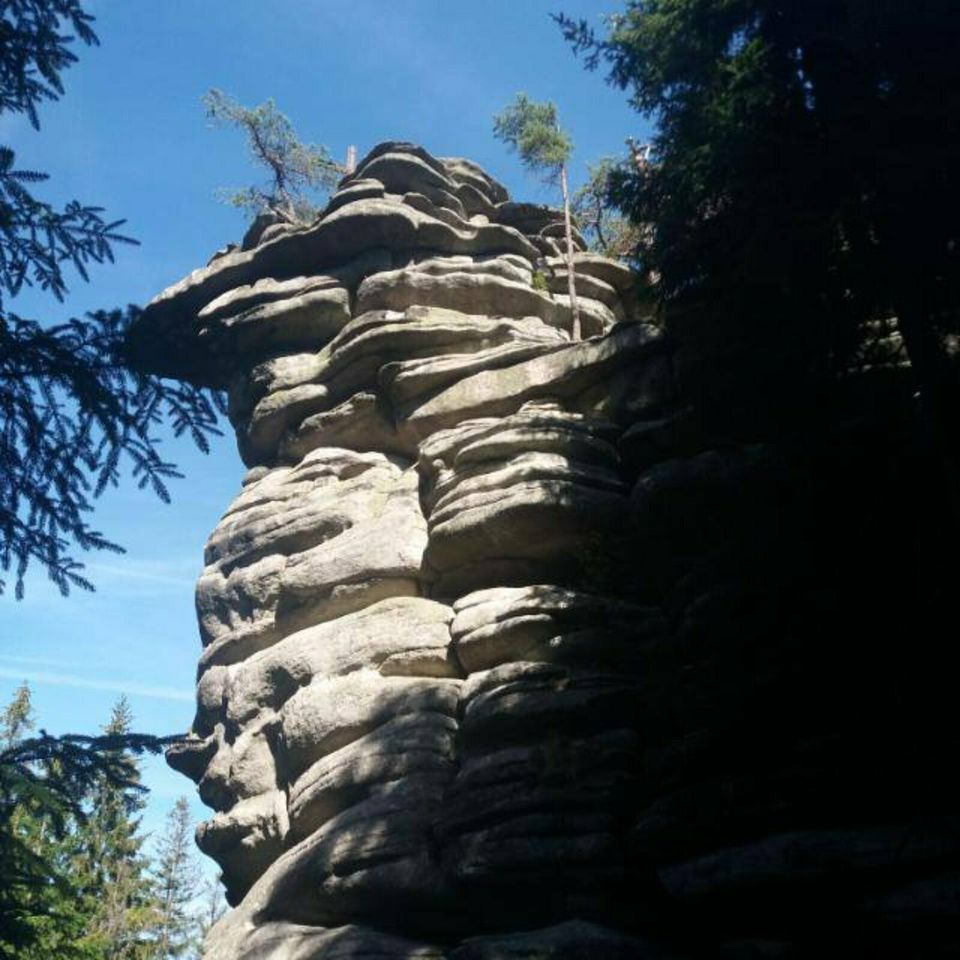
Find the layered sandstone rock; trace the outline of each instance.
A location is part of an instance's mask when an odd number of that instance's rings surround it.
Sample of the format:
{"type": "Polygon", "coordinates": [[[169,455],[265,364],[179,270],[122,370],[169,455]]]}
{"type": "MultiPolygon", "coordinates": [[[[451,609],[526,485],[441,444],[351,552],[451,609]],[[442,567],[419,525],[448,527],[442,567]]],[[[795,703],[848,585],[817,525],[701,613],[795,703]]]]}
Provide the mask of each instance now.
{"type": "Polygon", "coordinates": [[[196,598],[202,640],[197,713],[189,739],[170,752],[170,763],[193,778],[215,815],[198,830],[199,846],[219,863],[234,910],[209,939],[208,957],[482,957],[521,954],[535,941],[559,958],[607,947],[619,956],[638,955],[650,945],[617,929],[625,909],[608,896],[613,880],[626,892],[636,872],[624,848],[622,814],[634,784],[636,660],[628,636],[663,629],[656,612],[584,586],[600,541],[628,517],[630,496],[616,444],[626,422],[667,403],[670,379],[656,332],[637,315],[629,270],[591,254],[577,255],[585,340],[573,344],[558,211],[509,201],[504,189],[468,160],[438,159],[411,144],[387,143],[369,153],[314,224],[301,228],[268,226],[154,300],[131,335],[132,348],[152,370],[227,389],[241,454],[251,468],[240,494],[210,538],[196,598]],[[515,937],[533,922],[544,935],[515,937]]]}
{"type": "MultiPolygon", "coordinates": [[[[189,737],[169,753],[169,762],[194,780],[214,815],[197,831],[201,848],[218,862],[234,909],[209,935],[207,960],[634,958],[823,956],[830,909],[812,926],[790,891],[840,890],[851,930],[868,915],[888,931],[922,913],[917,884],[933,883],[943,919],[954,891],[952,818],[916,826],[903,812],[871,824],[811,799],[841,760],[811,761],[838,725],[804,725],[777,678],[810,665],[802,630],[785,642],[773,611],[785,585],[768,562],[781,521],[756,507],[782,486],[783,454],[770,446],[710,443],[674,398],[668,349],[639,311],[630,270],[591,253],[576,254],[576,274],[586,340],[573,343],[558,211],[509,200],[504,189],[469,160],[436,158],[410,143],[385,143],[370,152],[310,226],[257,225],[245,241],[154,299],[131,334],[131,348],[146,369],[225,389],[248,477],[209,541],[196,597],[201,639],[196,717],[189,737]],[[763,751],[770,743],[787,744],[774,764],[763,751]]],[[[810,699],[825,706],[810,672],[810,699]]]]}

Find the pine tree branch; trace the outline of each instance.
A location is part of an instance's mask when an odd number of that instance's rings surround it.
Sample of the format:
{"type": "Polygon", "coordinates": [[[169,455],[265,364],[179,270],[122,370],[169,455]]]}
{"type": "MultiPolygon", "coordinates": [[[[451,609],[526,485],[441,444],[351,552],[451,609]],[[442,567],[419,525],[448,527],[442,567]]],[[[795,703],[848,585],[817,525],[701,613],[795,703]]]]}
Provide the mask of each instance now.
{"type": "Polygon", "coordinates": [[[133,372],[124,363],[124,331],[138,313],[137,307],[99,312],[48,329],[12,314],[0,315],[0,571],[14,571],[16,595],[22,598],[26,571],[34,561],[44,567],[52,581],[65,596],[71,588],[93,589],[69,549],[123,551],[87,522],[95,500],[109,488],[119,486],[124,465],[140,488],[150,488],[160,499],[169,500],[166,481],[182,475],[159,454],[157,428],[166,421],[178,436],[187,432],[201,450],[209,450],[209,437],[221,434],[217,424],[224,403],[219,394],[133,372]]]}

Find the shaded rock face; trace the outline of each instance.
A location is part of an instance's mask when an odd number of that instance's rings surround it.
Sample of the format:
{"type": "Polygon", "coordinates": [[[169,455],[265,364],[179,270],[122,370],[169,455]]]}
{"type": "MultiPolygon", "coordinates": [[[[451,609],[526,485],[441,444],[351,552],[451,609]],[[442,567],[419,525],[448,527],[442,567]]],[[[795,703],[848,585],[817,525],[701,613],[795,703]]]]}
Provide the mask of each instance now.
{"type": "MultiPolygon", "coordinates": [[[[572,343],[559,211],[511,201],[502,187],[474,164],[391,141],[373,149],[308,227],[266,225],[153,300],[131,333],[131,349],[145,369],[224,388],[248,476],[208,543],[196,600],[201,639],[196,715],[189,738],[168,753],[170,764],[194,780],[214,815],[198,829],[198,845],[219,864],[233,909],[207,938],[206,960],[726,958],[950,955],[959,876],[956,806],[913,803],[883,780],[881,757],[902,725],[878,722],[889,675],[875,670],[876,699],[851,702],[848,685],[864,663],[862,645],[839,657],[817,615],[837,616],[849,634],[869,623],[824,571],[835,546],[816,535],[839,460],[768,443],[718,442],[676,398],[668,346],[638,312],[630,271],[595,254],[577,253],[575,266],[586,340],[572,343]],[[921,928],[934,930],[931,952],[904,953],[921,928]],[[884,749],[862,746],[872,730],[884,749]]],[[[928,796],[948,797],[943,783],[928,783],[928,796]]]]}

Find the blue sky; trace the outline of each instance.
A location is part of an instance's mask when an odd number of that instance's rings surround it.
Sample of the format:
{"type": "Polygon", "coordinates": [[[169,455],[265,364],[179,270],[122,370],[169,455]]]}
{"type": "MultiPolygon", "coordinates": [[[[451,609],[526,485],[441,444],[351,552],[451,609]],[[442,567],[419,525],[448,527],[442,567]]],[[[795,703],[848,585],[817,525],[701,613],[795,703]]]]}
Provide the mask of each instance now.
{"type": "MultiPolygon", "coordinates": [[[[304,139],[324,144],[341,160],[352,143],[361,155],[381,139],[411,139],[440,155],[464,155],[480,163],[521,199],[552,199],[491,136],[491,117],[519,91],[555,101],[577,147],[570,167],[574,187],[583,178],[586,163],[623,150],[625,136],[643,137],[647,126],[627,107],[625,95],[582,69],[548,15],[557,9],[600,25],[600,15],[619,9],[614,0],[141,0],[87,0],[102,46],[78,49],[79,62],[64,75],[66,96],[42,108],[39,134],[21,117],[0,116],[0,141],[16,149],[19,167],[51,173],[36,194],[57,203],[74,198],[104,206],[110,216],[127,218],[126,232],[142,241],[138,248],[117,248],[117,264],[94,268],[89,285],[76,278],[65,305],[28,292],[7,305],[12,311],[53,323],[98,307],[141,303],[207,260],[213,251],[243,234],[243,216],[213,198],[218,187],[243,187],[258,179],[239,133],[207,127],[199,100],[210,87],[218,87],[251,105],[273,97],[304,139]]],[[[0,702],[7,703],[20,680],[30,681],[39,722],[51,732],[96,732],[118,695],[128,694],[139,730],[161,734],[183,731],[191,722],[193,681],[199,644],[193,606],[193,584],[200,570],[203,544],[238,488],[243,471],[230,433],[205,458],[184,442],[170,442],[165,451],[187,476],[172,484],[173,505],[167,506],[129,484],[103,496],[95,526],[128,548],[124,556],[88,555],[87,571],[98,592],[62,598],[37,569],[28,580],[25,601],[0,596],[0,702]]],[[[152,791],[144,826],[156,831],[177,796],[187,793],[199,818],[203,811],[190,783],[157,760],[148,763],[145,778],[152,791]]]]}

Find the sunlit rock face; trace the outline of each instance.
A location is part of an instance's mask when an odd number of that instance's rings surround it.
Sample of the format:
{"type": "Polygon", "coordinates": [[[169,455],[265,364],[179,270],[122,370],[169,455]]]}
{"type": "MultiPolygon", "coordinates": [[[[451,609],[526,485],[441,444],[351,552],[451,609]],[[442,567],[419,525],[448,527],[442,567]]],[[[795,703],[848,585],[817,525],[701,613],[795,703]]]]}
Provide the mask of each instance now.
{"type": "Polygon", "coordinates": [[[510,200],[501,186],[468,160],[436,158],[410,143],[376,146],[310,226],[257,222],[242,242],[154,299],[131,332],[130,351],[144,369],[224,389],[247,477],[209,540],[196,596],[201,641],[196,714],[189,737],[167,754],[214,813],[197,831],[198,845],[219,864],[233,909],[208,935],[205,960],[606,960],[957,956],[960,826],[952,766],[952,672],[933,668],[942,634],[919,635],[888,530],[910,522],[893,508],[905,487],[891,481],[890,432],[869,426],[869,406],[811,440],[710,433],[685,343],[668,346],[642,314],[629,269],[581,249],[574,261],[585,339],[573,343],[558,211],[510,200]],[[862,491],[872,490],[882,512],[862,509],[862,491]]]}
{"type": "Polygon", "coordinates": [[[603,543],[629,516],[629,487],[617,443],[629,422],[662,415],[670,400],[670,372],[657,333],[638,313],[630,270],[583,250],[575,256],[584,339],[573,343],[560,213],[547,207],[511,202],[503,187],[466,159],[439,159],[410,143],[384,143],[370,152],[309,227],[266,226],[153,300],[131,334],[132,349],[150,370],[225,389],[241,455],[250,468],[241,491],[209,539],[196,597],[201,640],[196,717],[188,740],[170,752],[169,763],[195,780],[214,816],[198,828],[198,845],[219,864],[234,910],[208,938],[207,958],[526,957],[532,943],[550,957],[647,955],[648,942],[630,934],[643,884],[629,847],[626,815],[636,791],[638,646],[662,634],[661,616],[650,607],[603,593],[603,543]]]}

